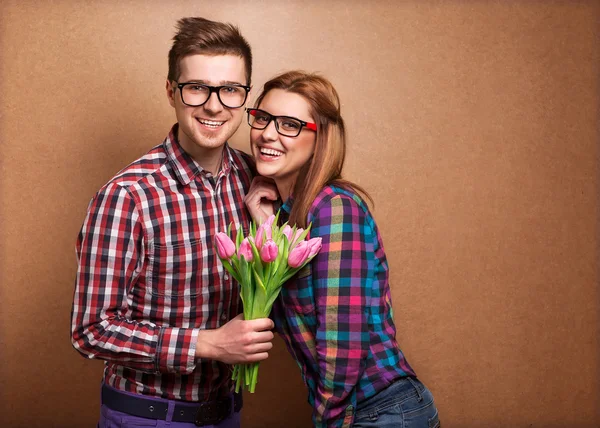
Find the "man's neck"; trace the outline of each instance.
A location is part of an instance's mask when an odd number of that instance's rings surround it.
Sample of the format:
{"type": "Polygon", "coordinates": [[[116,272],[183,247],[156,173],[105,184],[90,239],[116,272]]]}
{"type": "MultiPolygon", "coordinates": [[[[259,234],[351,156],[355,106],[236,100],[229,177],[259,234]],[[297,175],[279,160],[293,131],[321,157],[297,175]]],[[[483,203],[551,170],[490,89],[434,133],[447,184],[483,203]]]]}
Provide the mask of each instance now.
{"type": "Polygon", "coordinates": [[[217,148],[208,150],[204,149],[200,155],[196,154],[191,154],[192,158],[206,171],[211,173],[214,177],[217,175],[221,168],[224,151],[224,146],[217,148]]]}
{"type": "Polygon", "coordinates": [[[181,147],[206,171],[216,176],[221,167],[223,157],[225,150],[225,145],[219,146],[214,148],[200,147],[198,145],[180,140],[181,147]]]}

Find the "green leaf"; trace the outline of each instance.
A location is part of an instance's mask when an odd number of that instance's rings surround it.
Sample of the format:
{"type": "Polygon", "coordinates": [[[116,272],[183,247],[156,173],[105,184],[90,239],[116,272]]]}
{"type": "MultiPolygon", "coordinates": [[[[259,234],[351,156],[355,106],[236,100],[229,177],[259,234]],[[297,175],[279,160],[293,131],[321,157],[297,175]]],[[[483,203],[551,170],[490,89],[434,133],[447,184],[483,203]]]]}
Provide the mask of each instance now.
{"type": "Polygon", "coordinates": [[[249,295],[249,283],[245,280],[247,276],[246,274],[248,267],[248,265],[243,255],[240,259],[240,276],[243,281],[239,281],[240,285],[240,297],[243,304],[244,316],[246,316],[246,312],[247,308],[251,305],[251,299],[249,295]]]}
{"type": "Polygon", "coordinates": [[[242,227],[238,227],[240,228],[236,229],[236,250],[238,250],[243,239],[243,229],[242,227]]]}
{"type": "Polygon", "coordinates": [[[256,268],[258,272],[261,276],[263,275],[263,271],[262,260],[260,259],[260,255],[258,250],[256,247],[255,243],[251,241],[249,241],[252,249],[253,257],[252,265],[256,268]]]}
{"type": "Polygon", "coordinates": [[[267,315],[271,312],[272,306],[275,300],[276,300],[280,293],[282,286],[283,283],[280,283],[280,285],[276,286],[272,291],[270,295],[269,295],[265,304],[265,308],[264,309],[267,314],[267,315]]]}
{"type": "Polygon", "coordinates": [[[238,270],[234,269],[234,267],[226,260],[222,260],[223,265],[227,270],[234,278],[234,279],[240,283],[242,282],[238,270]]]}
{"type": "Polygon", "coordinates": [[[296,245],[298,243],[305,239],[308,234],[310,230],[311,224],[302,232],[302,233],[298,239],[294,241],[296,245]]]}
{"type": "Polygon", "coordinates": [[[256,286],[255,290],[253,308],[252,319],[261,318],[266,316],[265,311],[265,306],[267,299],[267,291],[264,282],[255,270],[253,270],[256,286]]]}

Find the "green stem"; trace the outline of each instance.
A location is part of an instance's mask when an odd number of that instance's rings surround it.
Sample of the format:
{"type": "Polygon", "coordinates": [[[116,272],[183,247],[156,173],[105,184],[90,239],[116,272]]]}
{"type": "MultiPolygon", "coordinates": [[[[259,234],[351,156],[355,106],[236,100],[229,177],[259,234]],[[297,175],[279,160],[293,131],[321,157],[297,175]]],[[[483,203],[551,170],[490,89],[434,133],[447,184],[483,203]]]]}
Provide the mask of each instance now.
{"type": "Polygon", "coordinates": [[[237,363],[234,367],[234,371],[232,377],[232,378],[235,382],[235,389],[236,393],[239,393],[240,388],[241,384],[241,373],[243,370],[243,366],[237,363]]]}
{"type": "Polygon", "coordinates": [[[254,363],[252,367],[252,379],[250,387],[250,393],[254,393],[257,381],[257,379],[259,363],[254,363]]]}

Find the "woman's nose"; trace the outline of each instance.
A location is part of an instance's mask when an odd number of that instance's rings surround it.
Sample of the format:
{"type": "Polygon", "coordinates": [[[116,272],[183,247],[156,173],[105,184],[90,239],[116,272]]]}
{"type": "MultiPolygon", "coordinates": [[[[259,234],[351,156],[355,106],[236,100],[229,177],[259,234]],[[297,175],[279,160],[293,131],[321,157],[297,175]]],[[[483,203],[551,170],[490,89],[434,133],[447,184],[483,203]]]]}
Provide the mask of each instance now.
{"type": "Polygon", "coordinates": [[[273,141],[277,139],[278,137],[278,133],[276,129],[276,125],[274,120],[271,120],[267,126],[262,132],[262,135],[265,140],[273,141]]]}

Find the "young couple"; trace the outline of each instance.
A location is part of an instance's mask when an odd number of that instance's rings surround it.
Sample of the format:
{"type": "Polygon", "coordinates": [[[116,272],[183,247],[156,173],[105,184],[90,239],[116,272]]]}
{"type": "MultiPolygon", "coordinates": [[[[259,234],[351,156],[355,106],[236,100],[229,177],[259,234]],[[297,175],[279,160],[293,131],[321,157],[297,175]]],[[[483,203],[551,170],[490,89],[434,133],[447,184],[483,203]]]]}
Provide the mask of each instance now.
{"type": "Polygon", "coordinates": [[[77,242],[78,267],[72,313],[72,343],[85,357],[105,359],[99,427],[160,426],[237,428],[240,424],[241,395],[232,393],[231,364],[265,360],[272,346],[273,326],[280,333],[301,369],[312,407],[315,427],[438,427],[439,423],[433,397],[416,376],[398,347],[392,313],[387,262],[379,233],[359,187],[341,178],[345,149],[345,132],[337,92],[326,78],[297,71],[285,73],[267,81],[253,108],[244,109],[251,83],[252,59],[250,46],[234,26],[198,18],[180,19],[170,54],[166,93],[178,121],[163,142],[113,177],[92,199],[77,242]],[[230,223],[247,226],[252,219],[264,219],[274,211],[273,202],[281,205],[281,217],[304,228],[311,222],[311,237],[322,236],[323,247],[315,259],[284,287],[270,319],[243,320],[237,284],[227,274],[215,253],[213,238],[217,232],[225,230],[230,223]],[[251,128],[251,157],[226,145],[246,116],[251,128]]]}

